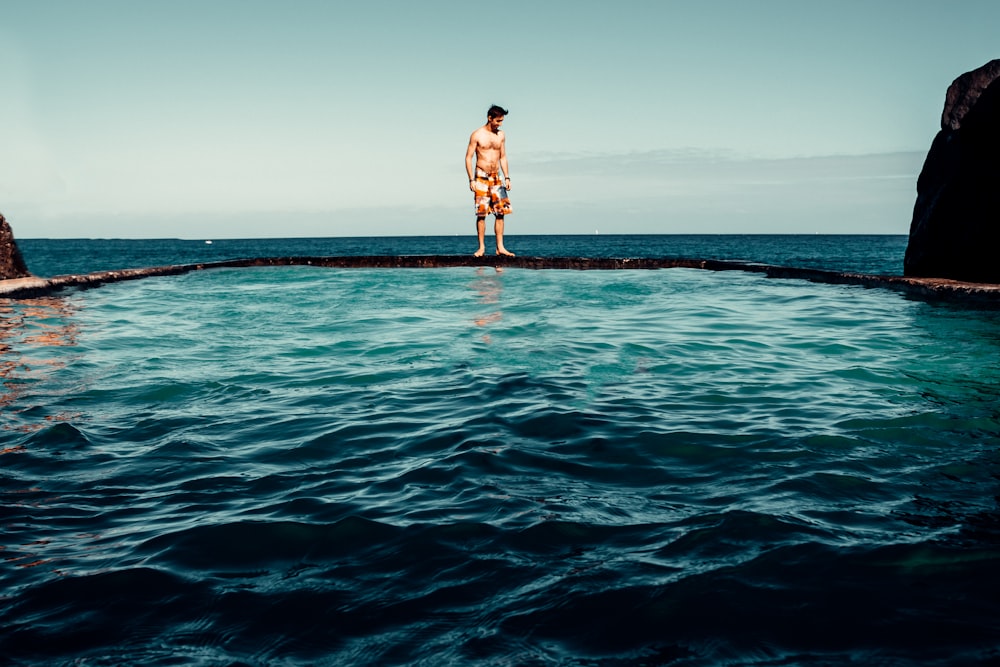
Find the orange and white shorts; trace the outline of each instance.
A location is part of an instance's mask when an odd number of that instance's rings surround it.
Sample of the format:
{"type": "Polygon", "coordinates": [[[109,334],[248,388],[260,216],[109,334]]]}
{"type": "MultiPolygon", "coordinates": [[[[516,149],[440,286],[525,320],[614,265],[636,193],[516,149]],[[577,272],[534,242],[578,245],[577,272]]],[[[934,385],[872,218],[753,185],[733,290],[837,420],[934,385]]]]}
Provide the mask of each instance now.
{"type": "Polygon", "coordinates": [[[503,216],[512,213],[512,207],[505,188],[498,172],[489,173],[477,167],[474,185],[475,191],[475,208],[477,217],[484,217],[492,213],[497,216],[503,216]]]}

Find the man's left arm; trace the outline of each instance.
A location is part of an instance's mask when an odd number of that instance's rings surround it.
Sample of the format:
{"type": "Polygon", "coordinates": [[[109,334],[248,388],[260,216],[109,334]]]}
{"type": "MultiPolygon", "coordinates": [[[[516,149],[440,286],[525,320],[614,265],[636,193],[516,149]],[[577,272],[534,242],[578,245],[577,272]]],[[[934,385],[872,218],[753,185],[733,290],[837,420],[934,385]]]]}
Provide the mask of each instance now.
{"type": "Polygon", "coordinates": [[[506,138],[505,134],[501,142],[499,162],[505,177],[505,186],[507,189],[511,189],[510,182],[510,177],[507,157],[506,152],[506,138]]]}

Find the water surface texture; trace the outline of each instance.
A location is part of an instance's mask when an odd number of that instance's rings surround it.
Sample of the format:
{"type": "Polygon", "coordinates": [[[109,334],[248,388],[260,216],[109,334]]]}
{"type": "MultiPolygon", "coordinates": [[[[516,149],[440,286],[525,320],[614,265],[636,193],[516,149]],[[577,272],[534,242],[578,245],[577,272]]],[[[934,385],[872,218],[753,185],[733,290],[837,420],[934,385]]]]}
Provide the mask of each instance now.
{"type": "Polygon", "coordinates": [[[585,272],[479,268],[356,270],[287,267],[217,270],[129,282],[37,300],[0,302],[0,656],[13,665],[771,665],[816,664],[973,665],[1000,661],[999,313],[910,300],[896,292],[685,269],[585,272]]]}

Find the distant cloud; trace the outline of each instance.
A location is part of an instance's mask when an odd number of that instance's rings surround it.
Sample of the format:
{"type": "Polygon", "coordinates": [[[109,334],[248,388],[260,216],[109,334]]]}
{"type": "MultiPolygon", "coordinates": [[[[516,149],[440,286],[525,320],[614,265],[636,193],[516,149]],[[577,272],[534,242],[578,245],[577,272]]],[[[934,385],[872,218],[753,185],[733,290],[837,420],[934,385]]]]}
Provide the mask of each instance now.
{"type": "Polygon", "coordinates": [[[686,149],[607,154],[554,154],[530,156],[520,162],[522,210],[576,210],[579,230],[598,228],[633,233],[906,233],[915,195],[915,185],[924,156],[922,152],[820,156],[771,159],[744,157],[729,153],[686,149]]]}
{"type": "Polygon", "coordinates": [[[858,176],[891,173],[906,177],[919,168],[926,153],[917,151],[855,155],[830,155],[778,158],[741,155],[732,151],[710,150],[685,148],[679,149],[613,153],[598,153],[594,152],[531,154],[521,157],[519,161],[520,170],[539,175],[562,173],[568,169],[577,174],[630,175],[722,176],[758,173],[762,170],[772,173],[800,173],[806,169],[806,176],[858,176]]]}

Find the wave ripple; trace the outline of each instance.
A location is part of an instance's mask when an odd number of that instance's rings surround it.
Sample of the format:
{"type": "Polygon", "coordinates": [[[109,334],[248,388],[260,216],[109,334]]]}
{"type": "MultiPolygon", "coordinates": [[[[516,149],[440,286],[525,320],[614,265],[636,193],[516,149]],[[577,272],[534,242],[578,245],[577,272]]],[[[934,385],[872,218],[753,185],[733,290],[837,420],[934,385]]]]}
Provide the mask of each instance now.
{"type": "Polygon", "coordinates": [[[47,326],[51,336],[12,335],[0,443],[0,654],[21,665],[648,664],[977,664],[996,659],[1000,638],[1000,532],[997,386],[996,313],[921,304],[892,293],[685,270],[588,273],[469,269],[337,271],[297,267],[213,272],[115,285],[24,308],[18,327],[47,326]]]}

